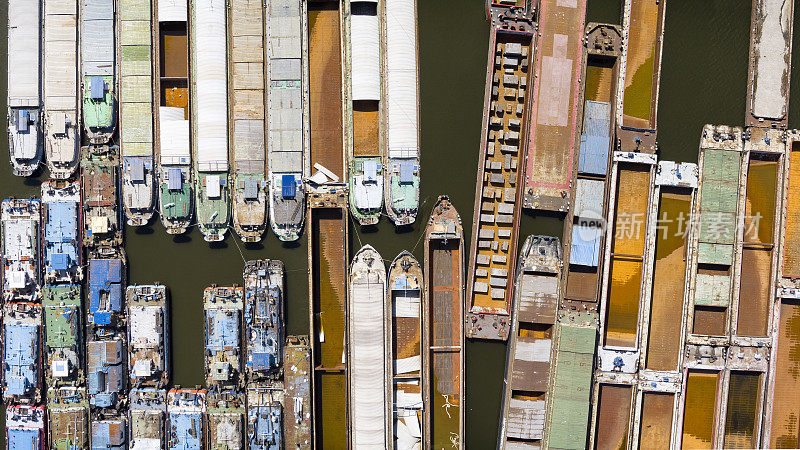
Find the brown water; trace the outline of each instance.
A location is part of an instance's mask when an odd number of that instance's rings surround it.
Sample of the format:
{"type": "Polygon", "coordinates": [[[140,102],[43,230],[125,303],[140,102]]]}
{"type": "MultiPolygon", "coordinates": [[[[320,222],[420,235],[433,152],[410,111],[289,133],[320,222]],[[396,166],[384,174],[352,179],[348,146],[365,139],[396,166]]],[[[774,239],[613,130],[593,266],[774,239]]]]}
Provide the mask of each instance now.
{"type": "Polygon", "coordinates": [[[639,448],[657,450],[668,449],[670,446],[674,401],[674,394],[649,392],[645,392],[642,396],[642,405],[640,425],[639,448]]]}
{"type": "Polygon", "coordinates": [[[755,448],[758,440],[756,426],[760,409],[759,405],[761,398],[760,392],[761,380],[761,374],[757,372],[739,372],[733,371],[730,375],[723,446],[727,448],[755,448]]]}
{"type": "Polygon", "coordinates": [[[655,84],[658,74],[655,70],[658,63],[657,41],[662,19],[661,13],[664,5],[657,0],[632,0],[631,19],[626,68],[623,103],[624,125],[639,128],[654,128],[655,111],[652,111],[652,98],[655,94],[655,84]]]}
{"type": "Polygon", "coordinates": [[[672,191],[662,188],[658,213],[659,218],[666,219],[663,226],[657,228],[655,256],[655,265],[653,277],[653,293],[650,316],[646,368],[656,370],[675,370],[677,366],[681,334],[680,322],[682,318],[686,268],[686,238],[681,231],[682,224],[676,219],[682,216],[688,218],[690,214],[691,202],[691,193],[686,191],[672,191]]]}
{"type": "MultiPolygon", "coordinates": [[[[422,166],[420,222],[425,220],[437,195],[447,193],[461,214],[465,225],[465,242],[469,242],[480,131],[489,29],[483,1],[418,1],[422,166]]],[[[705,2],[668,2],[658,111],[659,145],[662,158],[696,162],[699,136],[704,123],[742,124],[744,115],[751,2],[712,0],[705,2]]],[[[169,237],[156,220],[150,226],[137,233],[128,228],[126,247],[129,256],[131,282],[142,283],[159,280],[169,286],[171,293],[173,350],[174,382],[186,385],[202,384],[202,289],[210,283],[241,283],[242,255],[247,259],[272,258],[284,260],[287,272],[287,325],[289,333],[308,333],[308,285],[305,237],[297,244],[282,244],[270,232],[263,243],[245,246],[228,236],[225,242],[211,248],[194,228],[187,237],[169,237]]],[[[468,342],[466,368],[467,396],[466,438],[472,448],[492,448],[496,445],[506,347],[500,342],[468,342]]],[[[376,229],[351,231],[350,248],[359,248],[361,243],[374,245],[387,260],[406,248],[421,258],[420,223],[398,234],[386,219],[376,229]]],[[[40,180],[47,180],[46,175],[25,180],[12,176],[7,156],[0,156],[0,196],[38,196],[40,180]]],[[[523,213],[520,224],[519,243],[529,234],[562,235],[563,220],[548,214],[523,213]]],[[[587,21],[621,23],[621,0],[588,0],[587,21]]],[[[800,88],[791,88],[790,127],[800,127],[800,88]]],[[[0,52],[5,60],[6,30],[0,31],[0,52]]],[[[0,22],[7,22],[7,1],[0,8],[0,22]]],[[[800,65],[795,64],[792,80],[800,80],[800,65]]],[[[6,85],[6,71],[0,71],[0,86],[6,85]]],[[[794,48],[800,48],[800,33],[795,33],[794,48]]],[[[8,155],[7,143],[3,141],[0,154],[8,155]]]]}
{"type": "Polygon", "coordinates": [[[595,447],[596,449],[623,450],[627,448],[631,406],[632,387],[619,385],[601,385],[600,387],[595,447]]]}
{"type": "Polygon", "coordinates": [[[707,448],[714,448],[714,431],[716,415],[718,384],[719,374],[715,372],[689,370],[686,385],[684,411],[682,448],[694,449],[707,448]]]}

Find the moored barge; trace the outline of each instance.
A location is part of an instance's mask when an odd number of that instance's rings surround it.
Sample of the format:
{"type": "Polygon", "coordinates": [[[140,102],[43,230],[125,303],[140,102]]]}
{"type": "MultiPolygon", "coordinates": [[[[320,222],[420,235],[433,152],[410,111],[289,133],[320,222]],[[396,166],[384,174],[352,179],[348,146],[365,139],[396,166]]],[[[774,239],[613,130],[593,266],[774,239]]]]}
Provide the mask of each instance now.
{"type": "Polygon", "coordinates": [[[424,294],[424,284],[422,268],[417,260],[408,251],[404,251],[394,259],[389,268],[386,307],[392,313],[389,342],[392,359],[392,369],[387,372],[387,382],[391,390],[393,434],[392,448],[399,450],[409,450],[422,448],[422,416],[424,407],[421,378],[428,376],[422,370],[421,344],[422,334],[421,301],[424,294]]]}
{"type": "Polygon", "coordinates": [[[656,152],[656,132],[658,100],[661,70],[666,0],[626,0],[623,9],[623,36],[625,36],[622,59],[622,67],[619,73],[623,86],[618,91],[617,126],[617,146],[619,151],[633,151],[651,153],[656,152]]]}
{"type": "Polygon", "coordinates": [[[494,5],[490,8],[491,25],[485,89],[482,138],[479,156],[467,286],[467,315],[466,336],[472,338],[506,340],[509,332],[512,297],[508,273],[515,259],[521,197],[519,190],[523,170],[526,136],[523,124],[527,115],[526,107],[529,102],[528,89],[532,82],[530,64],[532,58],[534,26],[529,11],[525,8],[494,5]]]}
{"type": "Polygon", "coordinates": [[[83,278],[83,254],[80,235],[81,231],[81,196],[80,185],[79,181],[67,182],[49,181],[42,183],[41,190],[43,233],[42,240],[44,281],[51,284],[64,283],[79,283],[83,278]]]}
{"type": "Polygon", "coordinates": [[[130,430],[129,435],[131,450],[166,448],[166,403],[167,391],[163,389],[151,388],[132,388],[129,395],[129,407],[128,418],[130,430]]]}
{"type": "Polygon", "coordinates": [[[222,241],[228,229],[230,207],[228,128],[226,14],[226,0],[191,0],[190,8],[191,89],[191,103],[192,153],[194,192],[197,224],[206,241],[211,242],[222,241]]]}
{"type": "Polygon", "coordinates": [[[266,17],[266,41],[268,48],[266,54],[266,73],[268,106],[267,115],[267,150],[269,177],[269,213],[272,230],[281,241],[296,241],[302,230],[305,210],[305,190],[303,181],[308,171],[306,157],[309,143],[308,110],[308,64],[306,2],[295,0],[271,0],[266,17]]]}
{"type": "Polygon", "coordinates": [[[123,237],[122,216],[117,203],[118,195],[118,182],[119,148],[115,146],[103,146],[86,146],[81,149],[82,154],[80,175],[81,179],[81,194],[83,201],[82,223],[83,227],[83,246],[93,248],[104,245],[116,246],[122,244],[123,237]]]}
{"type": "Polygon", "coordinates": [[[385,122],[386,148],[382,162],[385,171],[384,196],[387,214],[396,226],[409,225],[415,221],[418,212],[421,166],[420,161],[419,88],[417,40],[416,0],[386,1],[383,10],[383,35],[385,39],[384,74],[385,122]]]}
{"type": "Polygon", "coordinates": [[[62,2],[45,2],[42,47],[43,63],[43,115],[45,155],[50,177],[54,179],[65,179],[70,178],[79,165],[80,153],[81,116],[79,110],[81,104],[78,100],[79,85],[78,48],[78,11],[80,0],[73,0],[62,2]]]}
{"type": "Polygon", "coordinates": [[[3,331],[2,335],[3,349],[2,371],[3,375],[3,401],[19,404],[33,405],[39,403],[42,398],[42,356],[41,352],[42,318],[42,309],[40,305],[32,303],[6,303],[3,308],[3,331]]]}
{"type": "Polygon", "coordinates": [[[123,332],[103,329],[103,333],[89,334],[87,344],[87,367],[88,391],[93,419],[100,417],[101,413],[122,413],[127,395],[127,376],[125,365],[126,356],[125,337],[123,332]]]}
{"type": "Polygon", "coordinates": [[[47,449],[48,447],[45,435],[45,410],[43,406],[10,405],[6,407],[5,417],[6,425],[5,435],[7,449],[12,450],[18,449],[43,450],[47,449]]]}
{"type": "Polygon", "coordinates": [[[106,449],[110,448],[115,449],[124,449],[128,447],[127,430],[127,418],[123,415],[111,415],[93,420],[91,424],[90,442],[92,448],[106,449]]]}
{"type": "Polygon", "coordinates": [[[42,0],[10,0],[8,4],[7,79],[8,130],[10,158],[13,174],[17,176],[31,176],[39,168],[43,156],[41,116],[41,51],[40,40],[42,0]]]}
{"type": "MultiPolygon", "coordinates": [[[[523,207],[539,210],[567,212],[573,199],[575,156],[580,130],[580,105],[583,87],[581,81],[584,53],[582,42],[587,0],[564,2],[557,0],[541,0],[538,6],[538,35],[535,47],[535,76],[531,83],[532,88],[530,122],[523,132],[527,134],[526,142],[521,148],[527,148],[523,207]]],[[[503,74],[503,86],[506,91],[516,88],[516,80],[503,74]]]]}
{"type": "Polygon", "coordinates": [[[166,286],[157,285],[144,285],[128,286],[126,290],[128,357],[129,380],[132,386],[151,386],[163,389],[169,382],[170,376],[170,343],[168,337],[169,328],[168,305],[168,292],[166,286]]]}
{"type": "Polygon", "coordinates": [[[312,448],[312,420],[311,361],[311,349],[308,336],[288,336],[284,350],[284,388],[283,403],[284,425],[283,424],[285,448],[312,448]]]}
{"type": "Polygon", "coordinates": [[[42,291],[42,302],[44,317],[44,366],[46,382],[49,388],[64,386],[80,386],[85,382],[84,369],[84,335],[81,302],[81,285],[46,285],[42,291]]]}
{"type": "Polygon", "coordinates": [[[283,440],[283,432],[291,430],[295,425],[284,418],[281,405],[284,399],[284,395],[279,382],[264,385],[255,383],[250,384],[247,389],[247,436],[248,448],[255,450],[269,450],[285,448],[309,448],[299,444],[291,445],[283,440]],[[284,431],[284,419],[287,426],[284,431]]]}
{"type": "MultiPolygon", "coordinates": [[[[266,229],[267,207],[266,148],[265,134],[264,57],[264,3],[245,0],[232,0],[229,6],[229,45],[231,64],[229,74],[231,125],[229,129],[229,140],[232,144],[232,172],[231,177],[233,201],[233,227],[244,242],[259,242],[266,229]]],[[[272,4],[267,4],[266,8],[271,8],[272,4]]]]}
{"type": "Polygon", "coordinates": [[[188,6],[186,0],[158,1],[153,27],[158,34],[158,38],[154,43],[158,60],[158,76],[154,81],[154,95],[158,99],[158,107],[154,108],[155,116],[155,124],[158,195],[158,204],[160,220],[169,234],[184,234],[190,225],[194,213],[190,134],[190,112],[188,21],[188,6]]]}
{"type": "Polygon", "coordinates": [[[499,449],[514,448],[518,445],[531,446],[541,445],[544,438],[546,409],[550,371],[553,328],[556,321],[562,269],[561,244],[558,238],[546,236],[528,236],[520,251],[518,264],[515,276],[515,301],[506,362],[501,419],[498,445],[499,449]]]}
{"type": "Polygon", "coordinates": [[[120,147],[122,154],[122,201],[128,225],[135,226],[142,226],[147,224],[153,216],[156,198],[155,193],[155,177],[153,155],[153,113],[152,64],[151,0],[124,0],[117,15],[120,34],[118,49],[120,68],[120,147]]]}
{"type": "Polygon", "coordinates": [[[244,392],[212,389],[206,395],[206,423],[205,448],[212,450],[236,450],[245,448],[244,438],[246,427],[244,420],[246,400],[246,396],[244,392]]]}
{"type": "Polygon", "coordinates": [[[348,156],[348,183],[350,211],[360,225],[375,225],[379,221],[383,205],[385,169],[383,162],[385,142],[381,124],[382,89],[381,60],[382,43],[380,30],[383,4],[375,0],[359,1],[345,0],[343,4],[343,30],[345,89],[345,119],[347,123],[345,143],[348,156]]]}
{"type": "Polygon", "coordinates": [[[48,392],[47,415],[48,427],[48,440],[49,448],[59,450],[86,449],[89,445],[89,407],[85,387],[68,386],[60,388],[51,388],[48,392]]]}
{"type": "Polygon", "coordinates": [[[80,34],[81,88],[83,129],[90,144],[101,145],[109,143],[116,129],[117,101],[117,65],[116,54],[115,0],[81,0],[80,19],[80,34]]]}
{"type": "Polygon", "coordinates": [[[390,314],[386,306],[386,271],[383,260],[376,250],[367,244],[355,254],[350,269],[347,359],[350,366],[348,379],[349,421],[351,429],[350,446],[355,449],[364,446],[373,446],[389,448],[392,440],[392,412],[391,389],[388,383],[387,373],[391,373],[391,351],[389,347],[389,335],[390,314]]]}
{"type": "Polygon", "coordinates": [[[194,389],[183,389],[178,386],[168,392],[167,397],[167,450],[186,450],[203,448],[204,442],[206,402],[206,391],[198,388],[194,389]]]}
{"type": "Polygon", "coordinates": [[[752,5],[750,32],[750,42],[745,125],[752,126],[786,128],[788,121],[788,114],[793,28],[794,0],[753,0],[752,5]]]}
{"type": "Polygon", "coordinates": [[[40,236],[41,204],[39,199],[7,199],[2,201],[2,210],[0,214],[0,227],[2,227],[3,297],[4,302],[15,301],[31,302],[38,301],[40,294],[40,236]]]}
{"type": "Polygon", "coordinates": [[[241,324],[243,305],[243,289],[239,287],[212,287],[205,288],[203,296],[205,343],[204,362],[206,386],[221,389],[230,389],[235,388],[243,384],[242,370],[241,335],[241,324]]]}
{"type": "Polygon", "coordinates": [[[433,208],[425,232],[425,285],[422,312],[423,321],[422,350],[422,383],[424,407],[423,436],[424,446],[428,448],[464,448],[465,397],[464,346],[464,252],[462,220],[447,196],[440,196],[433,208]]]}
{"type": "Polygon", "coordinates": [[[126,261],[124,252],[120,249],[115,249],[103,246],[99,251],[90,253],[88,264],[89,269],[88,278],[88,325],[91,331],[97,328],[99,332],[101,328],[114,328],[125,329],[125,321],[124,292],[126,281],[126,261]]]}
{"type": "Polygon", "coordinates": [[[284,341],[284,300],[283,296],[284,282],[284,267],[282,262],[277,260],[256,260],[246,262],[244,273],[244,285],[245,362],[246,378],[251,382],[278,377],[281,373],[284,341]]]}

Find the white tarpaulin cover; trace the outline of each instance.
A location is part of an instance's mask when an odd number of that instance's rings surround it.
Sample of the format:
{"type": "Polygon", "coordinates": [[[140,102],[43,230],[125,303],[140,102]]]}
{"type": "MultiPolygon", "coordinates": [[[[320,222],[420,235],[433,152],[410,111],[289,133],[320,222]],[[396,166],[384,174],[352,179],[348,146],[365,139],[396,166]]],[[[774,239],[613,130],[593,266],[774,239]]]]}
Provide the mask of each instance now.
{"type": "Polygon", "coordinates": [[[380,37],[378,16],[370,15],[352,15],[350,32],[351,46],[351,66],[352,100],[380,100],[380,48],[379,41],[380,37]]]}
{"type": "Polygon", "coordinates": [[[419,152],[418,133],[417,63],[416,44],[415,0],[387,0],[385,8],[386,12],[386,104],[388,127],[388,149],[390,158],[416,158],[419,152]]]}
{"type": "Polygon", "coordinates": [[[8,5],[8,85],[8,107],[38,107],[39,103],[40,49],[39,38],[40,22],[39,18],[40,6],[40,0],[9,0],[8,5]]]}
{"type": "Polygon", "coordinates": [[[82,0],[81,19],[82,25],[81,38],[81,58],[83,75],[113,76],[115,72],[114,58],[115,52],[114,11],[114,0],[82,0]]]}
{"type": "Polygon", "coordinates": [[[175,107],[159,107],[160,137],[160,155],[162,164],[188,164],[190,159],[189,136],[189,121],[184,119],[184,112],[183,108],[175,107]]]}
{"type": "Polygon", "coordinates": [[[385,336],[385,270],[382,259],[374,250],[368,247],[357,255],[352,267],[352,279],[350,289],[350,330],[349,343],[351,355],[350,409],[353,427],[352,434],[353,448],[387,448],[386,436],[387,412],[385,401],[387,384],[385,359],[386,355],[385,336]],[[364,257],[373,257],[371,269],[367,272],[367,264],[364,257]]]}
{"type": "Polygon", "coordinates": [[[158,0],[158,18],[159,22],[187,22],[187,0],[158,0]]]}
{"type": "Polygon", "coordinates": [[[195,19],[193,29],[195,46],[192,51],[196,90],[192,97],[196,107],[197,116],[194,125],[195,144],[197,149],[197,162],[199,171],[228,171],[227,126],[227,83],[226,4],[225,0],[195,0],[194,5],[195,19]]]}
{"type": "Polygon", "coordinates": [[[365,183],[365,178],[361,175],[356,175],[354,178],[354,190],[356,207],[360,209],[375,209],[381,207],[383,196],[383,187],[382,178],[379,178],[377,183],[371,181],[369,184],[365,183]]]}

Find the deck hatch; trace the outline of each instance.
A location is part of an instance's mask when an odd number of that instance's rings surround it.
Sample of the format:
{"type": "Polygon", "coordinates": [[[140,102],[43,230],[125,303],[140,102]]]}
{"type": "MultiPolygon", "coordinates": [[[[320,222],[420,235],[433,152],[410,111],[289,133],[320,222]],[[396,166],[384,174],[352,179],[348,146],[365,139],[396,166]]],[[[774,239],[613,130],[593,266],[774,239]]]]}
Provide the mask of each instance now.
{"type": "Polygon", "coordinates": [[[247,200],[254,200],[258,198],[258,181],[251,179],[247,179],[244,183],[244,198],[247,200]]]}
{"type": "Polygon", "coordinates": [[[144,168],[144,161],[141,159],[133,159],[129,161],[132,181],[140,183],[145,181],[144,168]]]}
{"type": "Polygon", "coordinates": [[[182,176],[180,168],[169,168],[168,171],[168,190],[182,190],[182,176]]]}
{"type": "Polygon", "coordinates": [[[281,180],[281,190],[283,198],[294,198],[296,195],[296,188],[295,177],[292,173],[287,175],[282,175],[281,180]]]}
{"type": "Polygon", "coordinates": [[[97,76],[92,76],[90,83],[90,94],[92,100],[101,100],[104,98],[105,84],[103,77],[97,76]]]}

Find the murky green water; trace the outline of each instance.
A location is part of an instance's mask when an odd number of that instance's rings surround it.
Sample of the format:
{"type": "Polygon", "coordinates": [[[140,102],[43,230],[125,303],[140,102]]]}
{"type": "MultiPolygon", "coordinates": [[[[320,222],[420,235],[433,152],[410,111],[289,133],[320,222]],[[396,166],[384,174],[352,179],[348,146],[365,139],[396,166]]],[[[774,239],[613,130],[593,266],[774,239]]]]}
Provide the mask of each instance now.
{"type": "MultiPolygon", "coordinates": [[[[360,230],[352,226],[351,252],[370,242],[388,261],[405,248],[422,258],[421,231],[436,195],[447,193],[461,214],[468,243],[469,239],[480,132],[489,28],[483,0],[418,1],[421,88],[422,166],[421,217],[411,229],[397,234],[385,217],[376,229],[360,230]]],[[[658,134],[662,158],[696,161],[700,131],[705,122],[742,124],[745,112],[750,1],[711,0],[704,2],[671,2],[667,5],[666,28],[658,119],[658,134]]],[[[289,333],[308,333],[306,237],[292,245],[283,245],[270,233],[262,244],[246,247],[230,235],[221,245],[211,248],[194,228],[186,237],[173,238],[167,235],[158,221],[141,230],[125,229],[131,284],[158,281],[169,286],[172,298],[173,382],[185,385],[202,384],[202,289],[210,284],[240,283],[243,259],[272,258],[284,261],[287,271],[287,325],[289,333]]],[[[470,448],[491,448],[496,445],[505,357],[505,344],[471,341],[467,346],[467,411],[466,438],[470,448]]],[[[0,197],[37,195],[43,177],[24,180],[11,175],[6,139],[0,147],[0,197]]],[[[520,220],[520,243],[531,233],[561,236],[563,221],[556,216],[525,213],[520,220]]],[[[587,21],[620,23],[622,0],[589,0],[587,21]]],[[[790,126],[800,126],[800,98],[796,95],[790,106],[790,126]]],[[[0,22],[6,23],[7,2],[0,2],[0,22]]],[[[5,60],[6,36],[0,33],[0,53],[5,60]]],[[[6,85],[6,71],[0,71],[0,86],[6,85]]],[[[800,81],[800,73],[794,72],[791,79],[800,81]]]]}

